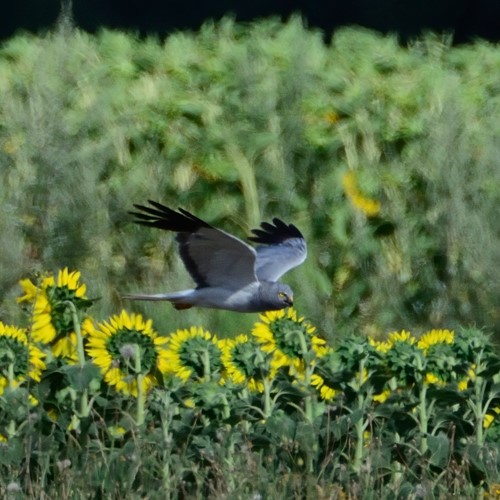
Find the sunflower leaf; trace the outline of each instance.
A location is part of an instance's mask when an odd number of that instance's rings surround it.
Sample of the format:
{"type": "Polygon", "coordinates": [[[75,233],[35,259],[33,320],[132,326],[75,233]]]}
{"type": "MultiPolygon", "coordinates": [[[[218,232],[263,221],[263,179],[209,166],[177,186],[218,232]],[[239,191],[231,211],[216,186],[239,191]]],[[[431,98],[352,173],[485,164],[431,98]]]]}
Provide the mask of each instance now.
{"type": "Polygon", "coordinates": [[[66,374],[70,383],[76,390],[81,391],[87,388],[92,380],[100,377],[99,368],[92,363],[88,361],[84,366],[74,365],[69,365],[62,367],[62,371],[66,374]]]}

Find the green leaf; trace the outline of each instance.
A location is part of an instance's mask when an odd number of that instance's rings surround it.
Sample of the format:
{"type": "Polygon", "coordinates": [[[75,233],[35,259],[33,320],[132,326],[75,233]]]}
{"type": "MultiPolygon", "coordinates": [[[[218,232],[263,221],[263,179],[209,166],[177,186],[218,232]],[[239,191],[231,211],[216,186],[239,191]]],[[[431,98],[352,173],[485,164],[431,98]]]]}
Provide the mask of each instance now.
{"type": "Polygon", "coordinates": [[[450,442],[447,436],[443,433],[439,433],[437,436],[429,435],[427,438],[430,454],[429,460],[430,464],[443,468],[446,467],[449,460],[450,442]]]}
{"type": "Polygon", "coordinates": [[[78,391],[81,391],[89,387],[90,383],[92,380],[100,377],[100,372],[98,367],[90,362],[86,362],[82,368],[78,365],[72,365],[62,366],[61,371],[65,373],[72,387],[78,391]]]}

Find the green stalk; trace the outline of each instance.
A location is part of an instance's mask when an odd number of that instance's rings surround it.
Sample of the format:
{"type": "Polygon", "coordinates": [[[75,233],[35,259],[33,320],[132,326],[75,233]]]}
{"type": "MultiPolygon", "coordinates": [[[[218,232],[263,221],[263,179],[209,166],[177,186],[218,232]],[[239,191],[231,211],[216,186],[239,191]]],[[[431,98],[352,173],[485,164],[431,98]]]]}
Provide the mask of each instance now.
{"type": "MultiPolygon", "coordinates": [[[[392,464],[393,465],[392,470],[392,484],[399,484],[403,476],[402,467],[401,463],[399,461],[395,460],[392,464]]],[[[401,436],[397,433],[395,433],[394,439],[394,443],[396,444],[400,444],[401,442],[401,436]]]]}
{"type": "Polygon", "coordinates": [[[421,434],[420,443],[420,451],[422,455],[427,451],[428,447],[428,425],[427,404],[427,400],[426,398],[428,385],[423,381],[419,394],[419,416],[420,436],[421,434]]]}
{"type": "Polygon", "coordinates": [[[204,380],[208,382],[211,378],[211,372],[210,357],[208,349],[203,350],[203,357],[202,361],[203,361],[204,376],[204,380]]]}
{"type": "MultiPolygon", "coordinates": [[[[8,366],[8,370],[7,374],[8,378],[8,385],[11,390],[15,389],[14,388],[14,362],[10,362],[8,366]]],[[[10,439],[15,435],[16,431],[16,423],[14,419],[11,419],[6,429],[7,437],[10,439]]],[[[9,351],[9,357],[12,357],[12,355],[9,351]]]]}
{"type": "Polygon", "coordinates": [[[484,441],[484,431],[483,427],[484,423],[484,419],[486,414],[486,410],[483,406],[482,402],[484,394],[484,382],[482,377],[476,376],[474,383],[474,388],[475,398],[474,405],[476,436],[476,444],[483,447],[484,441]]]}
{"type": "MultiPolygon", "coordinates": [[[[72,301],[66,301],[65,303],[71,311],[74,330],[77,338],[77,350],[78,364],[81,369],[83,369],[86,361],[82,334],[80,320],[76,306],[72,301]]],[[[82,418],[90,416],[91,405],[89,401],[88,390],[86,387],[82,392],[80,400],[80,406],[79,417],[82,418]]]]}
{"type": "Polygon", "coordinates": [[[171,482],[170,457],[170,453],[172,442],[172,437],[170,431],[170,423],[172,418],[170,404],[170,396],[168,392],[164,392],[162,402],[165,410],[161,412],[161,419],[164,449],[163,458],[162,481],[165,500],[170,500],[171,482]]]}
{"type": "MultiPolygon", "coordinates": [[[[313,406],[312,395],[309,390],[307,396],[305,396],[304,401],[306,420],[312,424],[313,420],[313,406]]],[[[305,364],[310,357],[305,337],[302,331],[298,330],[299,338],[302,354],[302,358],[305,364]]],[[[310,389],[312,371],[311,366],[307,364],[304,371],[304,384],[307,389],[310,389]]]]}
{"type": "Polygon", "coordinates": [[[135,366],[137,389],[137,407],[136,422],[137,426],[141,426],[144,424],[145,416],[145,393],[143,384],[144,376],[141,370],[141,353],[139,345],[135,345],[135,366]]]}
{"type": "Polygon", "coordinates": [[[270,417],[272,413],[271,390],[271,384],[269,380],[265,377],[263,378],[264,392],[264,418],[266,419],[270,417]]]}
{"type": "MultiPolygon", "coordinates": [[[[8,366],[8,370],[7,374],[8,378],[8,385],[10,389],[14,389],[14,362],[10,362],[8,366]]],[[[9,352],[9,358],[13,357],[12,356],[9,352]]]]}
{"type": "MultiPolygon", "coordinates": [[[[355,422],[356,445],[354,458],[352,468],[358,475],[361,470],[363,456],[364,442],[364,428],[365,430],[363,415],[355,422]]],[[[362,358],[359,364],[358,385],[357,408],[363,411],[365,403],[365,397],[361,390],[363,383],[363,379],[365,367],[365,358],[362,358]]]]}
{"type": "MultiPolygon", "coordinates": [[[[484,404],[483,401],[485,395],[486,383],[483,377],[476,375],[474,381],[474,396],[472,401],[469,400],[468,403],[472,410],[475,418],[476,444],[480,446],[484,446],[484,431],[483,427],[486,414],[491,400],[484,404]]],[[[475,365],[476,365],[475,373],[480,373],[483,369],[481,351],[477,356],[475,365]]]]}
{"type": "Polygon", "coordinates": [[[420,444],[419,448],[422,455],[428,450],[428,424],[427,401],[427,393],[428,385],[425,381],[424,371],[424,367],[421,356],[417,356],[417,366],[418,370],[422,377],[420,390],[419,391],[419,407],[418,405],[419,420],[420,444]]]}
{"type": "MultiPolygon", "coordinates": [[[[306,395],[304,399],[304,409],[306,420],[312,427],[314,418],[314,401],[312,391],[310,390],[311,384],[311,377],[314,369],[310,361],[311,360],[312,348],[311,349],[311,353],[308,348],[305,336],[302,330],[299,330],[299,339],[301,348],[302,358],[304,361],[305,366],[304,373],[304,386],[306,390],[306,395]]],[[[305,450],[306,454],[306,468],[309,473],[314,473],[313,452],[317,452],[317,443],[311,443],[311,449],[305,450]]]]}

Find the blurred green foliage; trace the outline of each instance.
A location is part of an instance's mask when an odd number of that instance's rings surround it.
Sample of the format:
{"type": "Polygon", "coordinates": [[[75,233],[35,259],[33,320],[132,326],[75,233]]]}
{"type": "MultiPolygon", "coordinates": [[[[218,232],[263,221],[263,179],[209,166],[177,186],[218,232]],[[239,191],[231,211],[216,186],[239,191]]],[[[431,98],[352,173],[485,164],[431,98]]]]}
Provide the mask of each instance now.
{"type": "MultiPolygon", "coordinates": [[[[168,291],[190,286],[190,280],[177,255],[172,235],[133,226],[127,213],[133,203],[153,199],[175,207],[183,206],[214,224],[243,236],[262,219],[278,216],[297,225],[308,239],[310,252],[305,264],[285,277],[295,290],[297,305],[328,335],[357,332],[374,335],[404,326],[417,332],[430,327],[474,324],[494,329],[500,327],[500,218],[497,214],[500,195],[500,83],[500,53],[497,47],[479,41],[469,46],[451,47],[450,40],[430,35],[405,48],[394,38],[359,29],[341,29],[327,45],[319,33],[304,28],[299,18],[284,24],[272,19],[241,26],[226,18],[217,24],[206,24],[199,33],[175,33],[162,42],[105,30],[95,37],[64,26],[46,36],[18,35],[0,48],[0,245],[0,318],[14,319],[13,297],[20,295],[18,280],[26,274],[65,266],[81,270],[100,297],[100,316],[120,306],[120,293],[168,291]],[[345,194],[342,181],[347,171],[353,171],[359,192],[380,204],[380,213],[368,216],[345,194]]],[[[167,328],[199,323],[220,334],[247,329],[256,317],[209,311],[177,312],[158,303],[133,305],[167,328]]]]}

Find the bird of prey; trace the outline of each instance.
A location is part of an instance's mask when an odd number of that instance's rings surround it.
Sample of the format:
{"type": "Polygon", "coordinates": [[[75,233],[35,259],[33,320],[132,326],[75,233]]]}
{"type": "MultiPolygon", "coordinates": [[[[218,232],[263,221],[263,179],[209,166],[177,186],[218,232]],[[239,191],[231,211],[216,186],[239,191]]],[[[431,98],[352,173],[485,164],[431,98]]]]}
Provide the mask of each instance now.
{"type": "Polygon", "coordinates": [[[253,235],[247,239],[259,245],[254,248],[240,239],[203,221],[182,208],[176,211],[149,199],[150,206],[134,204],[136,211],[130,212],[135,218],[136,223],[175,232],[181,258],[187,270],[197,285],[196,288],[175,292],[149,295],[143,294],[123,295],[128,299],[171,302],[176,309],[186,309],[194,306],[243,312],[262,312],[272,310],[279,310],[293,305],[293,293],[290,287],[277,281],[286,272],[302,263],[306,259],[307,251],[305,239],[297,227],[292,224],[287,224],[275,217],[272,223],[263,222],[259,229],[252,230],[253,235]]]}

